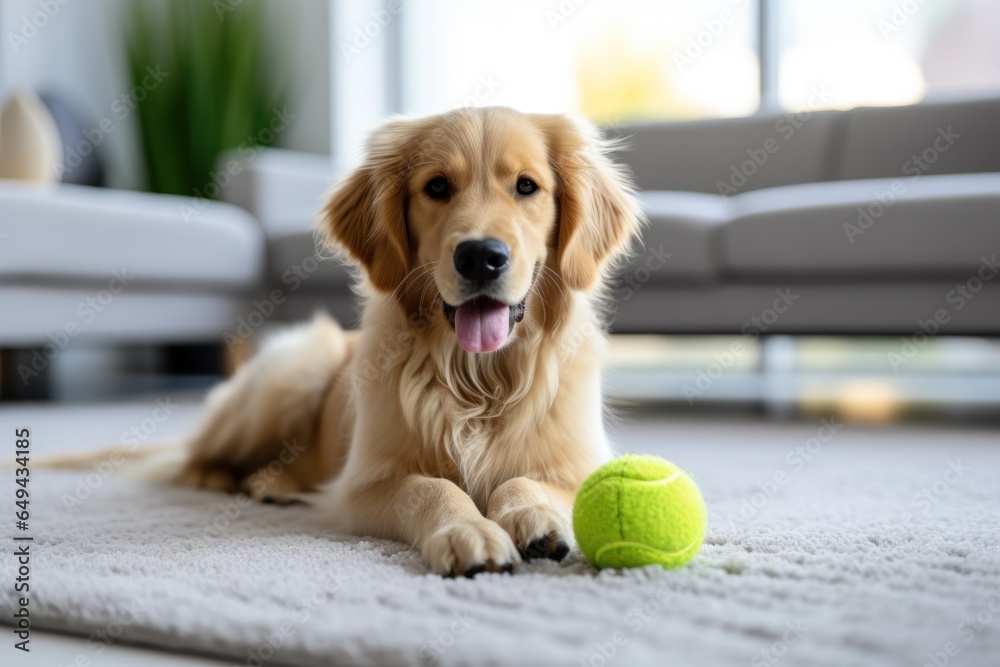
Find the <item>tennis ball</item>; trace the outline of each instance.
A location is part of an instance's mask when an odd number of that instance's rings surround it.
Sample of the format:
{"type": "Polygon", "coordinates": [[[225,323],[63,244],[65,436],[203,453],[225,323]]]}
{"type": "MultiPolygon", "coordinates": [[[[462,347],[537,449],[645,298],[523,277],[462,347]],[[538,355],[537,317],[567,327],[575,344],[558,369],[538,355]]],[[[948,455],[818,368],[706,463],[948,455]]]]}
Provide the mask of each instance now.
{"type": "Polygon", "coordinates": [[[696,555],[704,539],[707,521],[706,507],[697,485],[687,473],[665,459],[648,455],[625,455],[602,466],[588,477],[577,494],[573,509],[573,524],[577,542],[589,562],[597,568],[639,567],[654,564],[669,568],[681,568],[696,555]]]}

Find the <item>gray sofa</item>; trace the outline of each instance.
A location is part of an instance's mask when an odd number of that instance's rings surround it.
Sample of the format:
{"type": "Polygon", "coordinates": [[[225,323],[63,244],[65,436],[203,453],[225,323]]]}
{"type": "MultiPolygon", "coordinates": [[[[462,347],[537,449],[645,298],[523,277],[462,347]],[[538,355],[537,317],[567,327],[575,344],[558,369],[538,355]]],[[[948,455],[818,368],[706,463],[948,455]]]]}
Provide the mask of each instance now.
{"type": "MultiPolygon", "coordinates": [[[[611,128],[631,146],[617,157],[632,166],[649,221],[642,248],[616,279],[613,328],[618,332],[753,334],[1000,334],[1000,106],[999,98],[911,106],[611,128]]],[[[76,340],[121,344],[211,343],[251,334],[260,323],[299,320],[322,308],[353,325],[357,311],[346,269],[318,257],[312,230],[314,214],[335,177],[328,158],[269,149],[242,165],[222,194],[227,203],[200,204],[190,199],[71,186],[34,186],[12,181],[0,182],[0,310],[6,314],[0,330],[0,390],[7,393],[20,366],[76,340]],[[126,289],[110,292],[114,271],[134,273],[126,289]],[[85,302],[96,297],[114,300],[96,313],[85,302]]]]}
{"type": "Polygon", "coordinates": [[[36,185],[0,180],[0,312],[5,313],[0,331],[0,347],[11,348],[38,346],[61,348],[67,338],[124,343],[202,342],[217,338],[246,307],[246,297],[259,285],[264,259],[264,241],[256,221],[247,212],[229,204],[205,202],[196,210],[188,198],[69,185],[36,185]]]}
{"type": "Polygon", "coordinates": [[[911,334],[924,329],[954,334],[1000,334],[1000,122],[1000,98],[890,108],[872,108],[677,124],[637,125],[612,129],[631,146],[618,156],[632,167],[650,223],[644,237],[645,248],[622,273],[615,325],[620,332],[731,333],[752,329],[769,333],[911,334]],[[671,256],[661,261],[653,252],[661,248],[671,256]]]}
{"type": "Polygon", "coordinates": [[[62,363],[65,351],[88,346],[152,345],[217,343],[224,332],[232,331],[239,317],[247,317],[250,294],[255,294],[263,273],[265,239],[256,220],[244,210],[221,202],[195,202],[189,198],[70,185],[35,184],[0,179],[0,398],[46,398],[53,368],[62,363]]]}
{"type": "MultiPolygon", "coordinates": [[[[758,116],[739,119],[625,126],[608,130],[628,145],[617,157],[632,167],[649,220],[640,251],[616,280],[614,329],[619,332],[672,333],[771,333],[911,334],[924,329],[951,334],[1000,334],[1000,280],[991,258],[1000,248],[1000,99],[979,99],[901,107],[758,116]]],[[[348,323],[357,315],[345,270],[324,262],[306,279],[288,283],[289,272],[316,252],[309,223],[332,179],[329,163],[310,156],[308,165],[297,156],[277,151],[264,156],[235,178],[225,197],[259,217],[268,237],[267,290],[279,289],[287,298],[281,317],[302,318],[321,306],[348,323]]]]}

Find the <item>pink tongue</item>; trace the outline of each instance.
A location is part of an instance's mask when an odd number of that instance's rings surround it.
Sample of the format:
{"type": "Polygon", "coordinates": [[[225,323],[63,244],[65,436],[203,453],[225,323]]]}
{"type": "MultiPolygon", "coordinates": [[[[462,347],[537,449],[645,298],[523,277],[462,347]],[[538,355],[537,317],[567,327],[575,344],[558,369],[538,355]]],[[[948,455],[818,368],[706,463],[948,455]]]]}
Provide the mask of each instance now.
{"type": "Polygon", "coordinates": [[[510,309],[506,304],[485,298],[479,298],[458,307],[455,314],[455,327],[459,343],[463,349],[469,352],[487,352],[495,350],[501,346],[509,334],[509,322],[510,309]]]}

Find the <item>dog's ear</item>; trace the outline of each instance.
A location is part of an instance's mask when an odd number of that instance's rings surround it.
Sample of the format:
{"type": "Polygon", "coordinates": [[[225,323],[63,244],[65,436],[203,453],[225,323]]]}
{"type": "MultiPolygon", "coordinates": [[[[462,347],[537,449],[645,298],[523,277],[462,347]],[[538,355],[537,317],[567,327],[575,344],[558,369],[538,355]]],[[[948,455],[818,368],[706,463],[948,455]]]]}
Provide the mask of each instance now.
{"type": "Polygon", "coordinates": [[[351,260],[360,265],[374,288],[386,292],[394,291],[410,271],[410,249],[406,221],[406,147],[412,134],[409,120],[393,120],[372,133],[368,143],[364,161],[332,190],[320,215],[320,227],[328,244],[345,252],[351,260]]]}
{"type": "Polygon", "coordinates": [[[551,163],[558,179],[558,198],[559,212],[557,246],[558,270],[569,288],[586,291],[594,288],[608,266],[629,249],[640,228],[641,214],[626,170],[609,159],[606,154],[609,146],[601,140],[595,127],[561,115],[539,115],[535,119],[548,141],[551,163]]]}

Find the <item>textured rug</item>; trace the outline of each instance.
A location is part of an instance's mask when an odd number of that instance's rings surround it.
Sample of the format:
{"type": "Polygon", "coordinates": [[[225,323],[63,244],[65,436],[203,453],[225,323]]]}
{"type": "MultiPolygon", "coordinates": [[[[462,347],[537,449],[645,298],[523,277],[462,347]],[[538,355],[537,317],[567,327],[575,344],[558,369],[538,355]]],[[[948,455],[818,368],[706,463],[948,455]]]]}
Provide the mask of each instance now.
{"type": "MultiPolygon", "coordinates": [[[[664,455],[695,474],[711,510],[708,537],[699,557],[685,570],[594,571],[574,552],[565,564],[525,564],[512,575],[482,575],[473,580],[445,580],[429,574],[417,554],[399,543],[330,535],[318,528],[304,509],[239,504],[233,497],[139,483],[114,473],[37,471],[32,479],[32,621],[36,626],[90,637],[84,656],[93,662],[107,642],[126,642],[219,656],[236,665],[710,665],[1000,665],[1000,433],[994,430],[872,429],[822,422],[778,426],[760,423],[703,423],[645,419],[621,429],[622,449],[664,455]]],[[[0,614],[8,620],[16,608],[14,558],[0,558],[0,614]]],[[[10,474],[5,471],[0,498],[14,497],[10,474]]]]}

